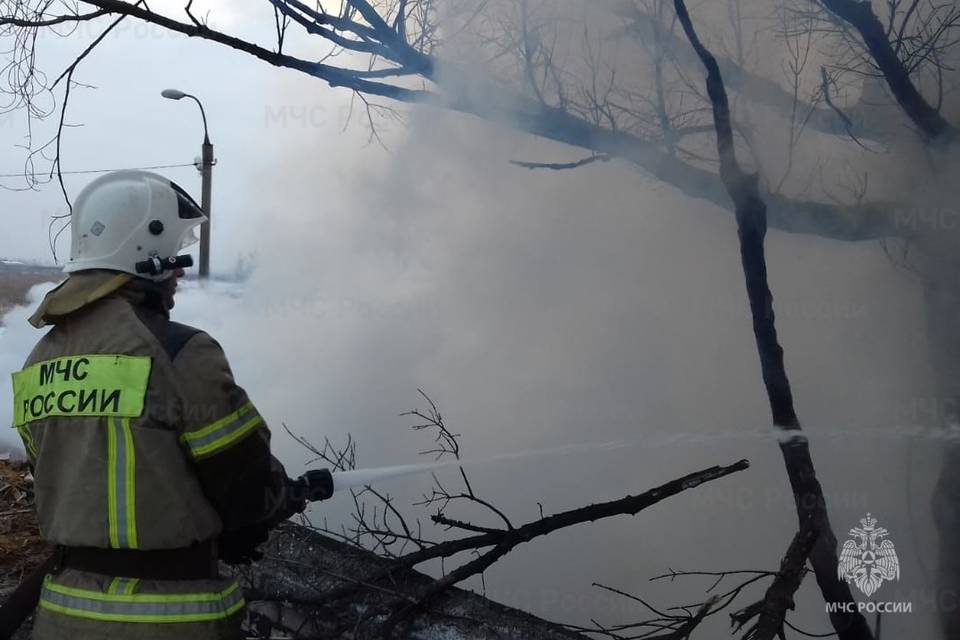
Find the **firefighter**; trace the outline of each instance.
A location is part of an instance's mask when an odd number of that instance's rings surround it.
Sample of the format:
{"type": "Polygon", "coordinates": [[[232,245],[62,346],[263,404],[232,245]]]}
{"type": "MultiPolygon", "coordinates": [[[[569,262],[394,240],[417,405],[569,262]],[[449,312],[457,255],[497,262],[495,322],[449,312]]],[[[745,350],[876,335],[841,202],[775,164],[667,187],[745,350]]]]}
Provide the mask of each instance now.
{"type": "Polygon", "coordinates": [[[67,279],[49,293],[29,321],[36,327],[51,327],[35,347],[22,370],[14,374],[14,425],[22,437],[35,477],[36,505],[43,537],[56,547],[54,568],[44,577],[34,629],[35,639],[239,639],[244,600],[237,583],[218,575],[218,559],[235,564],[257,558],[256,545],[266,539],[268,529],[303,508],[306,502],[270,451],[268,426],[233,376],[221,346],[205,332],[170,320],[177,282],[190,260],[179,252],[195,240],[194,230],[206,219],[193,199],[180,187],[156,173],[122,170],[97,178],[80,193],[71,212],[72,240],[67,279]]]}

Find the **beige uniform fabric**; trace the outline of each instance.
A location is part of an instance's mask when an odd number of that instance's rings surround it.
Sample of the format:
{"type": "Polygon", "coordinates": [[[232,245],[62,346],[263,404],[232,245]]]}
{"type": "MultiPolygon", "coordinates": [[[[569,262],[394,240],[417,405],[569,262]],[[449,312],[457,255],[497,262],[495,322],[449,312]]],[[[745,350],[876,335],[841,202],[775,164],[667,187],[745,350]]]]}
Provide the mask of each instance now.
{"type": "Polygon", "coordinates": [[[105,298],[75,313],[69,322],[57,325],[37,345],[24,366],[67,356],[91,354],[149,355],[152,363],[143,417],[131,419],[134,475],[134,511],[123,515],[132,519],[137,544],[110,545],[108,520],[110,461],[107,448],[111,420],[100,417],[52,417],[29,423],[21,429],[28,431],[28,453],[34,462],[36,501],[42,536],[52,543],[70,546],[109,548],[171,549],[218,537],[222,521],[205,497],[180,438],[189,419],[192,428],[205,420],[210,422],[237,409],[221,388],[210,388],[211,381],[204,376],[207,366],[188,353],[195,348],[209,353],[209,337],[200,333],[183,349],[182,358],[203,368],[198,372],[176,366],[165,354],[162,346],[138,318],[129,302],[119,297],[105,298]]]}
{"type": "MultiPolygon", "coordinates": [[[[172,549],[217,539],[223,531],[271,519],[282,505],[284,472],[269,454],[269,431],[242,388],[236,385],[222,348],[207,334],[181,326],[172,334],[181,339],[172,358],[164,337],[171,324],[153,310],[145,314],[139,281],[118,283],[106,272],[59,287],[44,301],[34,318],[36,324],[55,323],[30,354],[24,369],[40,363],[97,354],[145,357],[151,361],[142,414],[136,417],[44,415],[18,427],[34,469],[37,510],[42,534],[47,541],[66,546],[151,550],[172,549]]],[[[33,636],[39,640],[113,638],[163,640],[186,637],[202,639],[237,638],[243,603],[235,586],[230,581],[122,581],[117,592],[117,580],[125,577],[65,570],[47,578],[33,636]]]]}

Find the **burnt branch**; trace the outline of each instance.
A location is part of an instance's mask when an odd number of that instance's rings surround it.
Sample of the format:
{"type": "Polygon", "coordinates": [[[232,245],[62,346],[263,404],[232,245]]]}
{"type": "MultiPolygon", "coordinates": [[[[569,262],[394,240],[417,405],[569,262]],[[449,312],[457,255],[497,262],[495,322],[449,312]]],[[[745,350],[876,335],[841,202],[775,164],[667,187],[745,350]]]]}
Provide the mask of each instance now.
{"type": "Polygon", "coordinates": [[[812,517],[808,517],[793,539],[781,563],[780,569],[761,601],[731,615],[732,620],[738,631],[754,617],[759,616],[756,624],[749,628],[743,640],[773,640],[773,637],[784,638],[787,611],[795,609],[794,596],[807,572],[806,563],[816,541],[818,532],[813,523],[812,517]]]}
{"type": "MultiPolygon", "coordinates": [[[[431,545],[392,559],[386,568],[371,575],[352,576],[350,583],[343,583],[303,602],[318,606],[331,606],[335,602],[357,597],[359,593],[374,586],[397,590],[404,596],[390,602],[386,607],[389,617],[380,633],[387,637],[424,606],[451,587],[471,577],[479,575],[520,545],[568,527],[623,515],[634,515],[647,508],[685,491],[748,468],[748,461],[742,460],[728,466],[716,466],[683,476],[640,494],[576,509],[545,517],[512,529],[487,529],[478,534],[431,545]],[[404,572],[427,561],[454,557],[465,552],[480,552],[475,558],[457,567],[440,578],[420,586],[404,586],[404,572]]],[[[380,534],[385,537],[404,535],[384,529],[380,534]]],[[[376,548],[382,552],[383,544],[376,548]]]]}
{"type": "Polygon", "coordinates": [[[728,466],[717,466],[692,473],[640,494],[552,515],[511,530],[501,530],[494,534],[484,534],[442,543],[426,551],[412,553],[400,559],[401,564],[412,566],[433,558],[448,557],[463,551],[506,544],[512,549],[517,545],[566,527],[620,515],[633,515],[663,500],[700,485],[749,468],[749,464],[745,459],[728,466]]]}
{"type": "Polygon", "coordinates": [[[484,571],[513,550],[517,546],[566,527],[621,515],[634,515],[654,504],[681,492],[745,469],[749,466],[745,459],[726,467],[714,467],[682,477],[638,495],[581,508],[546,517],[514,529],[486,533],[462,539],[445,542],[426,550],[412,553],[398,560],[400,566],[413,566],[431,558],[446,557],[469,550],[489,548],[477,558],[459,567],[434,583],[418,591],[415,596],[417,603],[408,605],[394,612],[386,624],[388,635],[417,609],[448,588],[484,571]]]}
{"type": "Polygon", "coordinates": [[[588,633],[599,634],[613,638],[642,637],[651,640],[683,640],[689,637],[697,626],[701,624],[705,618],[718,610],[717,606],[720,601],[719,596],[714,596],[696,607],[695,611],[688,610],[669,612],[658,610],[640,597],[606,585],[595,583],[596,587],[636,602],[656,615],[658,617],[637,623],[606,627],[594,620],[595,629],[584,628],[578,629],[588,633]],[[638,629],[651,629],[662,633],[652,635],[654,631],[638,636],[634,635],[628,636],[621,635],[625,632],[635,633],[638,629]]]}
{"type": "Polygon", "coordinates": [[[765,597],[728,615],[736,633],[755,619],[759,620],[748,628],[743,640],[771,640],[775,636],[782,640],[785,636],[783,628],[788,627],[808,636],[821,637],[834,634],[815,635],[799,630],[786,619],[787,612],[793,608],[793,595],[808,571],[805,566],[814,531],[808,527],[793,539],[779,570],[675,571],[653,577],[651,581],[699,578],[711,578],[713,582],[705,589],[708,596],[704,601],[665,608],[657,608],[639,596],[606,585],[594,583],[596,587],[636,602],[654,616],[637,622],[606,625],[594,619],[591,627],[568,625],[570,629],[588,635],[621,640],[636,640],[641,638],[665,640],[669,639],[682,640],[690,637],[692,631],[706,618],[717,615],[733,606],[740,597],[766,580],[772,580],[765,592],[765,597]],[[720,585],[735,579],[736,583],[721,592],[720,585]]]}

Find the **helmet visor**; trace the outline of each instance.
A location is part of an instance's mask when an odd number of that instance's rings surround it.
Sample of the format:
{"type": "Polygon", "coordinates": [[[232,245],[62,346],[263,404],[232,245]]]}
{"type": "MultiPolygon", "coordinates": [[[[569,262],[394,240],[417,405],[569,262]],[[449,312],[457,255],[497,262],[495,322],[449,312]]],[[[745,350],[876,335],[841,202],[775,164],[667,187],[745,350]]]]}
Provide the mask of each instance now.
{"type": "Polygon", "coordinates": [[[201,208],[191,196],[176,183],[170,182],[170,186],[173,188],[177,195],[178,205],[178,217],[183,220],[197,221],[189,229],[184,232],[178,249],[178,253],[195,244],[199,241],[199,226],[207,219],[201,208]]]}
{"type": "Polygon", "coordinates": [[[199,242],[200,239],[199,234],[200,224],[197,224],[185,231],[181,239],[178,250],[178,253],[199,242]]]}
{"type": "Polygon", "coordinates": [[[205,217],[202,209],[190,195],[176,183],[171,182],[170,185],[177,194],[178,204],[178,217],[182,219],[193,219],[205,217]]]}

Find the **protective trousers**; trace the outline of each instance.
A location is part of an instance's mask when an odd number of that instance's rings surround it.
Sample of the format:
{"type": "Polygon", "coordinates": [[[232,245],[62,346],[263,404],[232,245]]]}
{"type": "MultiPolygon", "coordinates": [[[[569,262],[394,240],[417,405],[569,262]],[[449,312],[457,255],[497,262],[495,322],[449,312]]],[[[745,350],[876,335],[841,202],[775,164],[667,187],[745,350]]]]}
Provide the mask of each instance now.
{"type": "Polygon", "coordinates": [[[243,617],[244,600],[237,584],[231,580],[140,580],[133,578],[113,577],[70,569],[65,569],[46,578],[35,620],[33,638],[39,640],[235,640],[241,639],[240,623],[243,617]]]}

